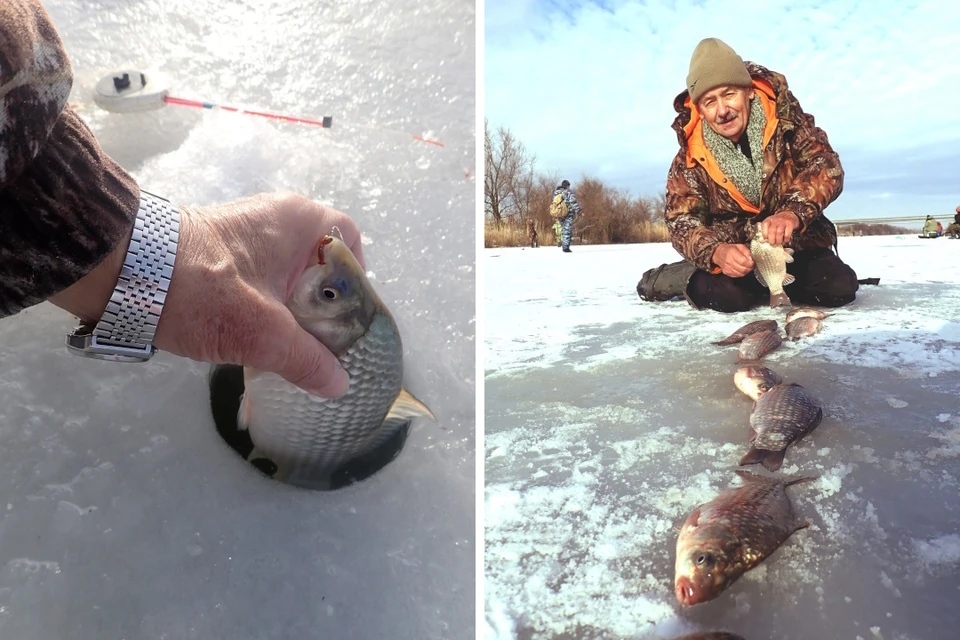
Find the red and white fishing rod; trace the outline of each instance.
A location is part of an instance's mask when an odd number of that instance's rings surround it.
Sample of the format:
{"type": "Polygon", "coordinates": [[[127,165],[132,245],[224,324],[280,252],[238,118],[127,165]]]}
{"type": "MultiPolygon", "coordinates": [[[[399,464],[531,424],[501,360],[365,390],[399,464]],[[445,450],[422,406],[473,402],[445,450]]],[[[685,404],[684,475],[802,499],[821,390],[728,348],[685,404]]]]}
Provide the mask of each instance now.
{"type": "MultiPolygon", "coordinates": [[[[288,122],[328,128],[332,128],[333,116],[325,116],[320,120],[261,110],[221,104],[209,101],[201,101],[171,96],[168,89],[169,83],[167,78],[161,74],[148,74],[137,70],[120,70],[112,73],[99,81],[94,92],[94,100],[100,107],[112,112],[123,113],[139,112],[158,109],[168,105],[227,111],[288,122]]],[[[375,127],[362,127],[381,131],[409,136],[418,141],[440,147],[444,146],[441,142],[421,136],[375,127]]]]}

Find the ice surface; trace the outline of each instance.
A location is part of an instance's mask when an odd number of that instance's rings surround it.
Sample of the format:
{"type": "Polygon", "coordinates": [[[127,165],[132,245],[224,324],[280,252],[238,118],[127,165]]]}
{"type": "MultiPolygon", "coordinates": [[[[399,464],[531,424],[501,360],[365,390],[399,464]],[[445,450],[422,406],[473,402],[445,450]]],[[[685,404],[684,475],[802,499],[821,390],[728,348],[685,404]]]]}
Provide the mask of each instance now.
{"type": "Polygon", "coordinates": [[[789,488],[798,515],[812,526],[793,535],[774,555],[711,602],[683,610],[672,595],[677,530],[691,509],[740,481],[733,472],[746,449],[751,401],[734,387],[737,348],[709,345],[749,321],[772,318],[782,322],[786,311],[763,308],[737,315],[694,310],[685,302],[643,303],[635,287],[645,269],[680,259],[670,245],[574,246],[571,255],[554,248],[486,250],[481,260],[485,273],[485,637],[493,639],[665,638],[700,629],[723,628],[752,638],[871,638],[932,640],[954,636],[960,615],[955,603],[960,594],[960,372],[960,241],[891,237],[841,238],[839,255],[863,277],[881,277],[880,286],[862,286],[854,304],[831,311],[820,334],[781,345],[764,363],[789,381],[802,384],[823,404],[824,418],[817,430],[788,450],[782,474],[817,475],[817,481],[789,488]]]}
{"type": "Polygon", "coordinates": [[[335,493],[305,492],[264,478],[226,446],[215,431],[208,404],[207,367],[161,353],[144,366],[78,359],[63,348],[63,334],[75,326],[71,317],[46,303],[0,322],[0,482],[0,622],[0,638],[356,638],[474,638],[475,630],[474,220],[475,216],[474,5],[460,0],[333,2],[100,1],[45,0],[74,64],[77,85],[71,99],[111,155],[135,175],[144,189],[186,204],[208,204],[266,191],[292,189],[352,215],[364,233],[364,251],[378,291],[397,319],[404,339],[407,388],[430,406],[439,422],[416,421],[401,456],[370,480],[335,493]],[[314,117],[333,115],[334,128],[322,129],[221,112],[172,107],[128,116],[100,111],[89,97],[95,82],[112,69],[157,68],[174,78],[173,95],[314,117]],[[442,149],[411,139],[429,132],[446,145],[442,149]]]}

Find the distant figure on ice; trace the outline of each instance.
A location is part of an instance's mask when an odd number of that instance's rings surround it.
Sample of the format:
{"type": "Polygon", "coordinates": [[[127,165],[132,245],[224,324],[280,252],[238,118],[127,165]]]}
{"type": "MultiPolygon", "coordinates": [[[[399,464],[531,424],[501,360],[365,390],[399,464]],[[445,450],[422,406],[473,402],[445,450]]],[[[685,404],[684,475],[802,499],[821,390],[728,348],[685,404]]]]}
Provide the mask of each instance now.
{"type": "Polygon", "coordinates": [[[551,204],[550,215],[559,221],[562,227],[561,244],[563,252],[571,252],[570,247],[575,216],[584,215],[568,180],[563,180],[561,184],[556,187],[551,204]]]}
{"type": "Polygon", "coordinates": [[[555,221],[552,227],[555,235],[556,244],[558,247],[562,246],[562,226],[559,220],[555,220],[555,221]]]}
{"type": "Polygon", "coordinates": [[[686,260],[647,271],[636,287],[643,300],[664,300],[683,296],[696,308],[732,312],[747,310],[769,301],[770,292],[751,274],[755,265],[750,253],[747,223],[759,221],[765,240],[794,250],[793,262],[786,269],[796,280],[783,288],[793,303],[837,307],[854,301],[859,286],[855,272],[832,251],[838,240],[835,226],[822,212],[841,193],[844,173],[837,155],[830,146],[826,134],[814,124],[814,117],[802,111],[784,76],[752,62],[745,63],[731,47],[714,37],[701,40],[692,54],[686,87],[673,101],[678,115],[673,124],[681,146],[668,173],[665,217],[672,244],[686,260]]]}
{"type": "Polygon", "coordinates": [[[933,238],[939,236],[938,229],[938,224],[942,231],[942,227],[932,216],[928,215],[925,220],[921,235],[920,237],[927,238],[933,238]]]}
{"type": "Polygon", "coordinates": [[[529,240],[531,248],[538,248],[538,237],[535,222],[532,218],[528,218],[527,225],[529,240]]]}
{"type": "Polygon", "coordinates": [[[954,221],[946,227],[945,235],[952,238],[960,238],[960,206],[958,206],[955,211],[954,221]]]}

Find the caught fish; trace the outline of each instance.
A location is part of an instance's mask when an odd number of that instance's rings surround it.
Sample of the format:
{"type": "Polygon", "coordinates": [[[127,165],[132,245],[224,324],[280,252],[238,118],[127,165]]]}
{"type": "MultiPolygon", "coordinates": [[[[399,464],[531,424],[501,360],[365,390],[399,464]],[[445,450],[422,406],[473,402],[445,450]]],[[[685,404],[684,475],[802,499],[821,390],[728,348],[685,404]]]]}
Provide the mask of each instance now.
{"type": "Polygon", "coordinates": [[[403,352],[400,334],[393,317],[378,296],[352,252],[341,240],[326,235],[319,243],[316,260],[300,275],[287,305],[299,324],[335,354],[350,376],[349,390],[341,398],[327,399],[310,394],[273,373],[243,368],[243,393],[237,418],[237,428],[248,432],[254,448],[246,458],[252,462],[268,460],[276,470],[272,477],[301,487],[320,489],[330,488],[332,476],[350,462],[370,455],[418,416],[435,418],[430,410],[402,387],[403,352]]]}
{"type": "Polygon", "coordinates": [[[791,340],[795,341],[803,337],[811,336],[820,332],[822,326],[820,320],[814,317],[804,316],[787,323],[785,330],[786,334],[791,340]]]}
{"type": "Polygon", "coordinates": [[[782,287],[794,283],[795,277],[786,271],[786,264],[793,262],[793,250],[779,245],[770,245],[763,237],[761,224],[757,224],[750,245],[751,256],[756,266],[754,271],[757,278],[764,286],[770,290],[770,307],[788,306],[792,303],[782,287]]]}
{"type": "Polygon", "coordinates": [[[741,362],[756,361],[777,348],[782,344],[782,340],[779,334],[775,331],[762,331],[752,334],[743,339],[739,348],[738,360],[741,362]]]}
{"type": "Polygon", "coordinates": [[[741,636],[733,633],[725,632],[698,632],[672,638],[672,640],[746,640],[741,636]]]}
{"type": "Polygon", "coordinates": [[[815,479],[810,477],[776,478],[763,476],[740,470],[736,473],[745,481],[742,486],[725,490],[711,501],[696,508],[690,513],[681,529],[677,542],[675,572],[675,595],[680,604],[689,606],[708,601],[716,597],[747,571],[757,566],[796,531],[809,526],[809,522],[797,521],[785,487],[815,479]]]}
{"type": "Polygon", "coordinates": [[[739,463],[741,465],[760,463],[768,470],[775,471],[781,467],[787,447],[815,429],[822,420],[822,409],[802,386],[794,383],[776,385],[765,393],[757,400],[750,417],[752,447],[739,463]]]}
{"type": "Polygon", "coordinates": [[[735,373],[734,378],[735,386],[742,392],[755,401],[773,387],[784,382],[780,376],[771,370],[765,367],[757,365],[750,365],[738,368],[735,373]]]}
{"type": "Polygon", "coordinates": [[[817,318],[815,319],[822,320],[830,315],[819,310],[807,307],[802,307],[793,309],[787,313],[786,319],[786,323],[789,323],[799,318],[808,317],[817,318]]]}
{"type": "Polygon", "coordinates": [[[713,342],[713,344],[723,346],[738,343],[748,336],[761,331],[776,331],[778,327],[777,320],[757,320],[749,323],[735,330],[731,335],[721,341],[713,342]]]}

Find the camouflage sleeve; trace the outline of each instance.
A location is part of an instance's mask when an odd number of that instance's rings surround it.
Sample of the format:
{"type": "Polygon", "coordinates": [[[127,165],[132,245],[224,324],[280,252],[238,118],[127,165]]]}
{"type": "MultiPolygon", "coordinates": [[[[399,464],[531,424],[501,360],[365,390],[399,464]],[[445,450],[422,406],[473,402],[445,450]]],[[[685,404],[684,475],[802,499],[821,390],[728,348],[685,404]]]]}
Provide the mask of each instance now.
{"type": "Polygon", "coordinates": [[[703,224],[704,217],[708,209],[708,203],[705,186],[696,167],[687,169],[683,152],[679,152],[675,158],[668,173],[665,215],[665,220],[673,247],[689,262],[706,271],[716,271],[712,256],[720,240],[712,230],[703,224]]]}
{"type": "Polygon", "coordinates": [[[812,221],[822,214],[823,210],[840,195],[843,185],[844,172],[837,154],[830,145],[826,133],[816,125],[812,115],[803,112],[792,92],[789,96],[792,109],[799,113],[802,122],[796,127],[794,135],[788,147],[798,171],[793,182],[789,185],[778,203],[777,211],[791,211],[801,220],[801,232],[805,230],[812,221]]]}
{"type": "Polygon", "coordinates": [[[73,83],[72,69],[61,40],[47,12],[38,0],[1,0],[0,5],[0,317],[11,315],[46,299],[73,284],[100,263],[130,233],[139,203],[139,190],[134,180],[102,152],[92,132],[66,103],[73,83]]]}
{"type": "Polygon", "coordinates": [[[572,189],[566,189],[564,198],[567,204],[568,209],[568,213],[573,214],[574,216],[582,214],[581,208],[572,189]]]}

